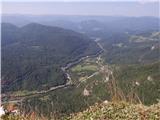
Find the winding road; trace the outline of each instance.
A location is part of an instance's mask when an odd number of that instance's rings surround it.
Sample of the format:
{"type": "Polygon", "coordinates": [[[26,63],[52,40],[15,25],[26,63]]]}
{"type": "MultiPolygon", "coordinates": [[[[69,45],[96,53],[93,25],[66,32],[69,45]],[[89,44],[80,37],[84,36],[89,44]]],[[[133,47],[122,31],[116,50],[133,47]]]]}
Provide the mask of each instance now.
{"type": "MultiPolygon", "coordinates": [[[[74,85],[72,83],[72,81],[70,75],[67,71],[68,69],[75,65],[76,65],[82,61],[88,58],[95,57],[99,55],[100,54],[105,51],[105,50],[102,45],[95,40],[95,41],[97,44],[101,49],[98,53],[88,56],[85,56],[73,62],[67,64],[66,66],[62,67],[61,68],[61,69],[64,73],[66,76],[67,82],[63,85],[56,86],[52,87],[51,88],[47,90],[37,91],[36,92],[25,95],[21,95],[17,96],[19,95],[12,96],[13,98],[13,100],[2,102],[2,104],[7,103],[15,103],[22,102],[24,98],[25,98],[38,95],[41,94],[45,94],[49,92],[54,91],[58,89],[66,88],[66,87],[74,85]]],[[[96,74],[98,73],[94,73],[94,74],[88,77],[88,79],[92,77],[96,74]]]]}

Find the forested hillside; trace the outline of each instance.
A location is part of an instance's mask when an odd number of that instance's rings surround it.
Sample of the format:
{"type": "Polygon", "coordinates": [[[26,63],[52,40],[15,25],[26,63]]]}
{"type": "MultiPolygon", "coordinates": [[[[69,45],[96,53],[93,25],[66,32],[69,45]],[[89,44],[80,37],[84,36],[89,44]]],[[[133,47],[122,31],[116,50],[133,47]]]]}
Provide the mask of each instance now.
{"type": "MultiPolygon", "coordinates": [[[[137,117],[141,117],[141,115],[133,115],[133,113],[139,114],[139,105],[134,105],[140,103],[147,105],[156,104],[160,98],[159,93],[160,68],[159,53],[160,32],[158,31],[157,24],[159,19],[147,17],[137,18],[132,19],[123,17],[104,19],[103,17],[87,20],[82,17],[84,20],[72,21],[41,22],[50,26],[43,25],[35,23],[28,24],[22,27],[18,27],[12,24],[6,23],[2,23],[2,92],[5,93],[3,99],[4,105],[9,106],[13,101],[20,111],[29,116],[33,113],[39,117],[61,119],[65,116],[68,119],[90,119],[90,117],[102,119],[103,117],[101,113],[106,112],[106,118],[115,118],[114,114],[109,115],[108,109],[110,109],[120,117],[123,111],[130,111],[129,115],[137,117]],[[101,103],[105,101],[111,101],[106,106],[102,107],[101,105],[95,106],[94,103],[101,103]],[[68,78],[70,85],[50,90],[50,88],[57,86],[66,85],[68,78]],[[93,105],[94,111],[92,115],[92,109],[86,109],[93,105]],[[122,111],[116,111],[119,107],[123,106],[122,111]],[[108,111],[101,111],[101,107],[108,111]],[[73,30],[80,32],[78,33],[71,30],[73,30]],[[56,25],[59,27],[51,27],[56,25]],[[68,31],[66,28],[72,29],[68,31]],[[126,101],[123,103],[118,101],[126,101]],[[94,112],[98,113],[95,116],[94,112]],[[59,28],[60,25],[63,28],[59,28]]],[[[154,118],[156,113],[152,111],[152,114],[144,114],[154,118]]],[[[152,106],[147,110],[153,110],[152,106]]],[[[144,108],[143,112],[147,112],[144,108]]]]}
{"type": "Polygon", "coordinates": [[[72,61],[74,61],[84,56],[95,54],[97,54],[100,50],[96,43],[91,41],[89,38],[79,33],[74,32],[70,30],[66,30],[61,28],[55,27],[51,27],[38,24],[34,23],[29,24],[23,27],[19,28],[11,24],[6,23],[2,23],[2,92],[22,90],[32,90],[47,89],[53,86],[64,84],[66,81],[64,74],[61,69],[61,67],[72,61]]]}
{"type": "Polygon", "coordinates": [[[105,55],[104,54],[106,62],[112,64],[143,64],[155,62],[159,60],[159,53],[160,47],[159,49],[160,36],[160,32],[156,31],[151,31],[153,32],[147,32],[135,34],[128,34],[126,33],[116,34],[109,37],[110,38],[102,39],[100,42],[106,50],[105,55]]]}

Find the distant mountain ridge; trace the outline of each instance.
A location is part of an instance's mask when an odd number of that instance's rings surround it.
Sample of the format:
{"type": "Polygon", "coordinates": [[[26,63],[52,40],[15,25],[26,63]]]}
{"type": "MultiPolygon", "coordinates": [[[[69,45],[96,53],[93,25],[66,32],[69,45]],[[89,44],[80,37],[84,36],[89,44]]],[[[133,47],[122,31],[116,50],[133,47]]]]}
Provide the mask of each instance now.
{"type": "Polygon", "coordinates": [[[30,23],[34,22],[42,24],[51,26],[55,26],[73,30],[75,31],[84,33],[91,36],[105,36],[106,38],[105,34],[108,34],[120,32],[141,32],[148,31],[159,30],[159,28],[158,24],[160,23],[160,19],[157,17],[135,17],[115,16],[86,16],[62,15],[36,15],[38,16],[30,15],[2,15],[2,22],[8,22],[18,26],[23,26],[30,23]],[[95,28],[99,28],[95,31],[94,30],[95,28]]]}

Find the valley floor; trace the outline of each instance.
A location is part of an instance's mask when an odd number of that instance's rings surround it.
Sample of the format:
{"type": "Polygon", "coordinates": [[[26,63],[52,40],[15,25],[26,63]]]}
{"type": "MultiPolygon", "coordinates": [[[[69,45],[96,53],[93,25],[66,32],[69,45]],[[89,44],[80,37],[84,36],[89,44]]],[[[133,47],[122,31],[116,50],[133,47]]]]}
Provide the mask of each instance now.
{"type": "Polygon", "coordinates": [[[28,109],[35,108],[41,115],[45,111],[48,116],[47,111],[51,111],[58,110],[55,111],[63,114],[67,114],[66,120],[117,120],[160,120],[160,104],[156,101],[158,94],[156,86],[158,83],[159,74],[157,72],[157,66],[159,63],[144,66],[140,66],[132,65],[133,66],[117,65],[107,64],[104,58],[104,53],[103,53],[95,57],[85,57],[85,59],[81,60],[76,64],[71,67],[67,68],[65,71],[69,79],[68,86],[63,86],[57,89],[54,88],[47,91],[43,91],[35,94],[35,96],[30,96],[30,98],[26,97],[28,100],[24,106],[28,109]],[[154,99],[147,98],[149,104],[158,103],[148,107],[139,103],[144,99],[139,99],[138,92],[141,94],[144,92],[142,97],[146,97],[149,92],[148,90],[142,90],[148,87],[149,88],[155,88],[155,94],[150,95],[154,99]],[[146,80],[148,76],[151,76],[152,80],[146,80]],[[122,102],[118,102],[125,100],[132,103],[122,102]],[[135,88],[135,91],[130,91],[133,87],[135,88]],[[106,100],[111,102],[103,103],[106,100]],[[136,100],[133,96],[137,96],[136,100]],[[117,100],[117,102],[112,102],[112,101],[117,100]],[[41,106],[42,103],[45,107],[41,106]],[[70,85],[74,85],[71,88],[70,85]],[[78,112],[82,110],[84,112],[78,112]],[[151,82],[153,84],[151,87],[151,82]],[[93,104],[98,103],[95,105],[93,104]]]}

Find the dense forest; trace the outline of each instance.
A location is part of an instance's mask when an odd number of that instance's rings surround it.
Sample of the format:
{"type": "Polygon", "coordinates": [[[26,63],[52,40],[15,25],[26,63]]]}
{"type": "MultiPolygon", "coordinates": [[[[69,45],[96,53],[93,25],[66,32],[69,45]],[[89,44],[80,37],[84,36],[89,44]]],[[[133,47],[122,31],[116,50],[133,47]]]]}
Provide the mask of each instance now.
{"type": "MultiPolygon", "coordinates": [[[[119,36],[117,41],[114,41],[114,36],[111,40],[113,40],[112,42],[106,41],[99,41],[103,43],[101,43],[107,51],[102,53],[103,66],[109,63],[109,65],[113,70],[116,82],[118,88],[125,96],[123,100],[130,100],[131,95],[133,98],[136,94],[139,100],[144,104],[149,105],[155,103],[157,103],[157,99],[159,99],[159,67],[160,65],[158,61],[158,52],[153,52],[160,50],[157,46],[158,39],[159,33],[157,32],[153,32],[146,34],[129,35],[121,37],[119,36]],[[121,54],[118,55],[118,51],[121,51],[125,49],[127,45],[127,50],[125,50],[125,56],[121,58],[121,54]],[[145,57],[141,60],[143,61],[138,61],[141,56],[145,57]],[[135,59],[132,59],[131,55],[136,55],[135,59]],[[147,59],[146,55],[153,59],[147,59]],[[110,50],[112,54],[107,53],[110,50]],[[146,51],[141,52],[143,49],[146,51]],[[143,35],[143,39],[139,39],[142,37],[143,35]],[[125,37],[127,39],[121,39],[125,37]],[[111,57],[113,59],[107,59],[111,57]],[[121,44],[118,43],[121,42],[121,44]]],[[[25,107],[25,112],[28,113],[35,111],[39,115],[43,114],[44,116],[53,117],[53,116],[58,119],[64,115],[69,115],[69,114],[85,110],[87,108],[97,102],[101,103],[102,101],[106,100],[111,100],[112,98],[111,92],[110,85],[113,81],[107,82],[109,83],[104,82],[104,77],[103,73],[96,75],[92,78],[88,79],[85,83],[78,81],[78,78],[85,75],[90,75],[97,70],[89,66],[97,65],[96,60],[98,58],[91,58],[81,63],[69,70],[71,74],[74,85],[66,88],[61,89],[48,93],[27,98],[21,103],[23,110],[25,107]],[[91,92],[89,96],[84,96],[83,93],[86,88],[91,92]],[[52,110],[52,113],[48,112],[52,110]],[[78,86],[79,82],[81,84],[78,86]]],[[[132,98],[132,99],[134,103],[134,99],[132,98]]]]}
{"type": "MultiPolygon", "coordinates": [[[[20,102],[16,104],[23,113],[30,114],[34,112],[39,116],[44,116],[48,118],[52,118],[59,119],[70,114],[85,110],[90,106],[96,103],[101,103],[106,100],[111,102],[113,99],[124,100],[125,102],[142,103],[146,105],[150,105],[158,102],[159,97],[159,84],[160,76],[159,72],[160,68],[159,52],[160,33],[157,26],[160,19],[152,17],[143,17],[137,18],[133,17],[98,17],[94,16],[90,17],[79,16],[61,17],[52,17],[48,20],[43,21],[43,17],[37,16],[27,17],[23,20],[23,16],[19,16],[21,22],[17,22],[13,17],[9,17],[11,21],[7,21],[8,16],[3,18],[3,20],[11,23],[2,23],[2,93],[20,94],[19,95],[36,91],[47,90],[52,87],[65,84],[67,80],[63,70],[60,68],[83,57],[87,56],[87,57],[67,69],[66,71],[70,76],[71,81],[73,84],[63,88],[32,96],[27,96],[20,102]],[[38,22],[36,23],[30,23],[30,21],[38,22]],[[117,99],[113,94],[117,95],[117,99]]],[[[6,101],[11,99],[9,97],[6,101]]]]}
{"type": "Polygon", "coordinates": [[[97,54],[100,50],[100,49],[95,42],[91,41],[88,37],[70,30],[66,30],[61,28],[55,27],[51,27],[38,24],[34,23],[29,24],[23,27],[19,28],[11,24],[3,23],[2,26],[2,92],[21,90],[30,90],[47,89],[50,87],[60,85],[66,82],[64,74],[61,69],[61,67],[72,61],[74,61],[84,56],[97,54]]]}

